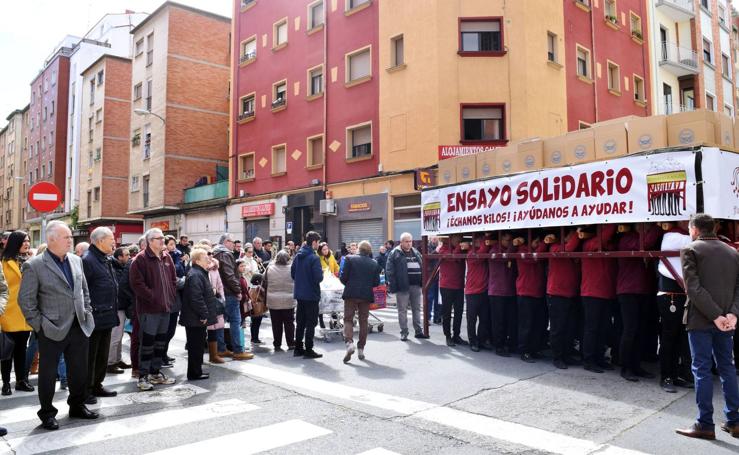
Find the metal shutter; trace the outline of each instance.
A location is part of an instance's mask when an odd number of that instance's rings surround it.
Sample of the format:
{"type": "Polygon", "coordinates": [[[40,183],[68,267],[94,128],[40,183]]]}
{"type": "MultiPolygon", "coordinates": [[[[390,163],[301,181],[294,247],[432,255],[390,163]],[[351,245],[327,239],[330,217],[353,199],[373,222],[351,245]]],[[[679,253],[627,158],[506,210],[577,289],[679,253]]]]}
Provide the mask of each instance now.
{"type": "MultiPolygon", "coordinates": [[[[363,240],[367,240],[371,243],[373,250],[373,254],[377,253],[380,247],[385,241],[383,233],[384,224],[382,219],[370,219],[368,220],[345,221],[340,223],[340,242],[344,242],[348,245],[352,242],[359,242],[363,240]]],[[[341,245],[331,246],[338,250],[341,245]]]]}

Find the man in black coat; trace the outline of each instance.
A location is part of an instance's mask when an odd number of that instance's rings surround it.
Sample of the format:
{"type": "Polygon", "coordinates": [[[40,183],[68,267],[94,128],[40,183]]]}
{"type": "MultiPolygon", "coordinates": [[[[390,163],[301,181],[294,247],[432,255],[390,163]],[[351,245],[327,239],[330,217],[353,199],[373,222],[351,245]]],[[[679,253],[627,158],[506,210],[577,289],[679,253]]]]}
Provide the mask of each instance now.
{"type": "Polygon", "coordinates": [[[130,254],[128,248],[120,247],[114,251],[111,263],[115,274],[116,281],[118,285],[118,292],[117,313],[119,325],[114,328],[111,333],[111,340],[108,361],[107,373],[112,374],[122,374],[125,369],[131,368],[131,365],[124,362],[122,358],[122,341],[126,316],[126,308],[130,301],[123,302],[120,296],[121,290],[121,284],[128,271],[125,267],[130,259],[130,254]]]}
{"type": "Polygon", "coordinates": [[[187,340],[188,362],[187,376],[188,380],[208,379],[209,374],[202,372],[202,365],[206,335],[206,325],[216,324],[216,309],[217,303],[214,291],[209,279],[207,270],[210,260],[206,251],[195,247],[192,251],[192,267],[188,273],[183,294],[183,300],[179,323],[185,327],[187,340]]]}
{"type": "Polygon", "coordinates": [[[361,241],[358,246],[359,254],[346,256],[340,279],[345,286],[342,296],[344,300],[344,335],[347,350],[343,361],[348,364],[355,349],[353,339],[353,319],[356,311],[359,315],[359,340],[357,345],[359,360],[365,360],[364,352],[368,331],[368,319],[370,306],[374,301],[374,293],[373,288],[379,286],[380,280],[380,266],[372,257],[371,244],[367,241],[361,241]]]}
{"type": "Polygon", "coordinates": [[[88,361],[88,395],[85,404],[93,404],[97,402],[97,397],[109,397],[116,396],[117,392],[104,388],[103,383],[107,368],[112,328],[119,325],[117,310],[117,302],[118,286],[115,273],[109,257],[115,249],[115,240],[112,231],[106,227],[97,227],[91,234],[91,246],[82,258],[84,272],[90,295],[90,302],[95,323],[95,328],[90,338],[88,361]]]}

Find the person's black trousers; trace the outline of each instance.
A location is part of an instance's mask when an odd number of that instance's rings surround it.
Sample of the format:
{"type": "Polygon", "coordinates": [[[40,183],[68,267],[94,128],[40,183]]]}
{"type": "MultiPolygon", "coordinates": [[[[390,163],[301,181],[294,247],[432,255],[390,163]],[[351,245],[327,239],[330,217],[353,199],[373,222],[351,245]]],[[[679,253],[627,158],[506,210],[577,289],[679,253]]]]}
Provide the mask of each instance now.
{"type": "Polygon", "coordinates": [[[313,349],[314,343],[314,338],[315,326],[317,325],[319,306],[319,301],[299,300],[297,302],[296,321],[296,335],[295,340],[297,345],[300,346],[305,339],[305,349],[308,350],[313,349]]]}
{"type": "Polygon", "coordinates": [[[107,371],[107,363],[109,352],[112,329],[105,329],[103,330],[94,330],[89,339],[89,345],[87,373],[88,377],[87,382],[88,390],[88,394],[92,394],[95,389],[102,387],[103,382],[107,371]]]}
{"type": "Polygon", "coordinates": [[[464,308],[464,289],[458,289],[441,288],[442,310],[441,308],[443,332],[446,337],[458,337],[462,334],[460,334],[464,308]],[[452,323],[452,312],[453,314],[453,326],[452,323]]]}
{"type": "Polygon", "coordinates": [[[467,329],[470,345],[474,346],[478,346],[488,339],[488,330],[489,312],[488,297],[486,293],[480,294],[466,294],[465,296],[467,303],[467,329]]]}
{"type": "Polygon", "coordinates": [[[658,358],[658,343],[660,332],[660,318],[659,309],[656,300],[656,295],[644,295],[647,303],[646,319],[642,321],[642,334],[641,357],[642,361],[656,362],[658,358]]]}
{"type": "Polygon", "coordinates": [[[168,354],[169,343],[174,336],[176,331],[179,314],[179,312],[170,313],[169,325],[168,325],[166,342],[164,354],[164,360],[166,361],[168,354]]]}
{"type": "Polygon", "coordinates": [[[686,374],[690,363],[688,359],[690,358],[686,331],[682,321],[686,296],[681,294],[666,294],[657,296],[658,305],[661,321],[660,350],[659,354],[661,375],[662,380],[669,378],[674,379],[681,377],[685,379],[693,379],[686,374]]]}
{"type": "Polygon", "coordinates": [[[583,352],[584,362],[587,366],[605,362],[604,355],[608,332],[611,310],[612,301],[608,299],[597,298],[593,297],[582,297],[584,317],[583,352]]]}
{"type": "Polygon", "coordinates": [[[26,365],[26,351],[28,341],[31,331],[20,331],[16,332],[5,332],[14,342],[13,352],[11,357],[0,362],[0,366],[3,383],[10,383],[10,374],[14,363],[15,367],[15,373],[16,383],[19,381],[27,380],[27,373],[29,369],[26,365]]]}
{"type": "Polygon", "coordinates": [[[622,368],[627,369],[633,372],[637,372],[641,370],[640,362],[642,353],[641,348],[644,343],[643,339],[646,325],[646,321],[649,316],[650,307],[649,309],[650,300],[649,296],[636,294],[622,294],[617,296],[621,311],[621,315],[623,324],[623,330],[620,342],[620,359],[622,368]]]}
{"type": "Polygon", "coordinates": [[[554,360],[563,360],[569,356],[572,349],[575,329],[576,311],[577,299],[571,298],[549,295],[547,295],[547,301],[549,309],[550,325],[550,344],[553,354],[554,360]]]}
{"type": "Polygon", "coordinates": [[[518,344],[518,315],[517,300],[515,296],[490,296],[489,298],[492,316],[492,343],[496,349],[502,349],[507,347],[510,352],[515,352],[518,344]]]}
{"type": "Polygon", "coordinates": [[[262,316],[255,317],[251,316],[250,319],[250,327],[251,341],[254,342],[259,339],[259,332],[262,321],[262,316]]]}
{"type": "Polygon", "coordinates": [[[70,409],[82,407],[87,396],[87,378],[89,338],[83,332],[75,317],[73,324],[63,341],[52,340],[43,335],[43,331],[37,332],[39,353],[38,395],[41,408],[37,413],[42,421],[50,417],[55,417],[58,411],[52,404],[55,390],[58,363],[61,354],[64,354],[67,371],[67,376],[69,395],[67,401],[70,409]]]}
{"type": "Polygon", "coordinates": [[[205,325],[201,327],[185,327],[187,344],[188,361],[187,378],[190,379],[199,378],[202,374],[202,367],[207,328],[205,325]]]}
{"type": "Polygon", "coordinates": [[[545,330],[541,328],[546,325],[545,300],[540,298],[525,296],[518,296],[518,349],[520,354],[533,354],[538,352],[541,348],[541,336],[545,330]]]}

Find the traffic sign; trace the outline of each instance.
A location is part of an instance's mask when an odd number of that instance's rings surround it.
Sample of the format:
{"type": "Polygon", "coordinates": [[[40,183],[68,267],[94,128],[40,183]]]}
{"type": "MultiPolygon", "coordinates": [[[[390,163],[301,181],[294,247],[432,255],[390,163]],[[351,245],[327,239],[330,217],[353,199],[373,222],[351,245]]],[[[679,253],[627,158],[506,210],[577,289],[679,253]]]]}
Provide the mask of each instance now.
{"type": "Polygon", "coordinates": [[[31,187],[28,193],[28,202],[30,203],[31,207],[40,212],[52,212],[59,206],[62,201],[62,196],[61,192],[57,186],[50,182],[39,182],[31,187]]]}

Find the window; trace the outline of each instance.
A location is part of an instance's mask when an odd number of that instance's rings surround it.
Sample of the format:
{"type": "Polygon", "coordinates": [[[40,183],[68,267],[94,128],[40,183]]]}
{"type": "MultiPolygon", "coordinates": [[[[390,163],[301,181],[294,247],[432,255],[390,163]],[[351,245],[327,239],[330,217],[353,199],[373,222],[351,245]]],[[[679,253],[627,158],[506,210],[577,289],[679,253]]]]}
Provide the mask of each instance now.
{"type": "Polygon", "coordinates": [[[151,78],[146,81],[146,93],[145,108],[147,111],[151,111],[152,107],[153,84],[152,79],[151,78]]]}
{"type": "Polygon", "coordinates": [[[102,122],[102,108],[96,110],[95,119],[96,117],[96,123],[98,123],[102,122]]]}
{"type": "Polygon", "coordinates": [[[617,23],[617,15],[616,0],[604,0],[604,11],[605,19],[615,24],[617,23]]]}
{"type": "Polygon", "coordinates": [[[144,45],[144,38],[142,38],[135,42],[135,56],[139,56],[143,53],[144,45]]]}
{"type": "Polygon", "coordinates": [[[131,179],[131,192],[134,192],[139,191],[139,176],[132,176],[131,179]]]}
{"type": "Polygon", "coordinates": [[[239,180],[249,180],[255,178],[255,157],[254,153],[249,153],[244,155],[239,156],[238,167],[238,176],[239,180]]]}
{"type": "Polygon", "coordinates": [[[44,165],[46,164],[42,165],[42,170],[41,175],[42,177],[46,175],[46,165],[44,165]]]}
{"type": "Polygon", "coordinates": [[[372,131],[371,124],[365,124],[347,128],[347,159],[363,158],[372,156],[372,131]]]}
{"type": "Polygon", "coordinates": [[[608,61],[607,72],[608,70],[608,89],[611,91],[620,93],[621,89],[620,84],[620,70],[619,66],[612,62],[608,61]]]}
{"type": "Polygon", "coordinates": [[[94,163],[94,158],[93,151],[91,150],[89,151],[88,152],[88,168],[92,168],[92,167],[94,163]]]}
{"type": "Polygon", "coordinates": [[[547,32],[547,42],[548,56],[547,54],[548,61],[556,63],[558,62],[557,41],[557,35],[551,32],[547,32]]]}
{"type": "Polygon", "coordinates": [[[152,33],[147,36],[147,45],[146,62],[146,66],[149,66],[153,64],[153,54],[154,34],[152,33]]]}
{"type": "Polygon", "coordinates": [[[724,107],[724,114],[730,117],[733,117],[733,110],[731,105],[727,104],[725,104],[724,107]]]}
{"type": "Polygon", "coordinates": [[[286,144],[282,144],[277,146],[272,147],[272,175],[277,175],[286,173],[286,144]]]}
{"type": "Polygon", "coordinates": [[[144,126],[144,138],[143,155],[143,159],[149,159],[151,155],[151,142],[152,136],[150,127],[150,123],[144,126]]]}
{"type": "Polygon", "coordinates": [[[53,86],[56,84],[57,80],[57,75],[56,71],[53,70],[51,74],[51,85],[53,86]]]}
{"type": "Polygon", "coordinates": [[[708,110],[715,111],[715,100],[714,96],[707,93],[706,94],[706,107],[708,110]]]}
{"type": "Polygon", "coordinates": [[[94,79],[90,81],[90,105],[93,105],[95,100],[94,101],[95,95],[95,83],[94,79]]]}
{"type": "Polygon", "coordinates": [[[149,177],[150,176],[146,175],[143,178],[143,192],[142,190],[143,207],[145,208],[149,206],[149,177]]]}
{"type": "Polygon", "coordinates": [[[323,0],[318,1],[308,5],[308,22],[309,30],[316,29],[324,24],[324,5],[323,0]]]}
{"type": "Polygon", "coordinates": [[[370,2],[370,0],[347,0],[346,5],[346,11],[349,11],[353,9],[357,8],[365,4],[371,3],[370,2]]]}
{"type": "Polygon", "coordinates": [[[706,39],[704,37],[703,42],[703,54],[704,62],[712,64],[713,63],[712,54],[712,43],[706,39]]]}
{"type": "Polygon", "coordinates": [[[101,159],[101,148],[99,147],[95,149],[94,161],[100,161],[101,159]]]}
{"type": "Polygon", "coordinates": [[[241,0],[241,8],[245,8],[251,4],[254,3],[255,0],[241,0]]]}
{"type": "Polygon", "coordinates": [[[308,70],[308,78],[309,96],[320,96],[323,92],[323,66],[321,65],[319,66],[308,70]]]}
{"type": "Polygon", "coordinates": [[[730,65],[730,60],[728,55],[724,54],[722,54],[722,72],[723,76],[730,79],[731,78],[730,65]]]}
{"type": "Polygon", "coordinates": [[[52,100],[51,103],[50,116],[53,116],[55,112],[55,101],[52,100]]]}
{"type": "Polygon", "coordinates": [[[100,199],[100,187],[95,187],[94,190],[94,201],[98,202],[100,199]]]}
{"type": "Polygon", "coordinates": [[[368,78],[371,76],[371,48],[368,47],[346,55],[346,83],[354,82],[368,78]]]}
{"type": "Polygon", "coordinates": [[[577,45],[577,75],[586,78],[591,79],[590,62],[590,51],[577,45]]]}
{"type": "Polygon", "coordinates": [[[257,48],[256,41],[256,36],[255,36],[247,40],[242,43],[242,49],[240,61],[242,63],[248,62],[254,60],[256,57],[257,48]]]}
{"type": "Polygon", "coordinates": [[[633,77],[634,97],[634,101],[645,102],[644,79],[638,76],[634,75],[633,77]]]}
{"type": "Polygon", "coordinates": [[[395,37],[390,39],[390,51],[391,67],[401,66],[405,64],[405,51],[403,41],[403,35],[399,35],[395,37]]]}
{"type": "Polygon", "coordinates": [[[720,2],[718,5],[718,14],[719,24],[722,26],[726,27],[726,8],[720,2]]]}
{"type": "Polygon", "coordinates": [[[630,19],[631,35],[636,38],[641,39],[643,38],[641,19],[641,17],[632,12],[630,12],[630,19]]]}
{"type": "Polygon", "coordinates": [[[241,98],[240,101],[240,114],[238,120],[246,119],[255,116],[255,94],[252,93],[241,98]]]}
{"type": "Polygon", "coordinates": [[[48,107],[44,107],[43,113],[43,117],[44,123],[47,119],[48,115],[48,107]]]}
{"type": "Polygon", "coordinates": [[[708,10],[709,8],[709,0],[701,0],[701,6],[704,8],[708,10]]]}
{"type": "Polygon", "coordinates": [[[133,92],[134,101],[141,99],[142,95],[142,83],[139,83],[134,86],[134,94],[133,92]]]}
{"type": "Polygon", "coordinates": [[[288,30],[287,17],[273,24],[273,49],[280,48],[288,43],[288,30]]]}
{"type": "Polygon", "coordinates": [[[273,85],[273,94],[272,109],[277,108],[286,105],[287,83],[285,80],[278,82],[273,85]]]}
{"type": "Polygon", "coordinates": [[[99,86],[103,84],[104,76],[104,70],[102,70],[97,73],[97,85],[99,86]]]}
{"type": "Polygon", "coordinates": [[[460,20],[460,52],[480,53],[491,52],[503,52],[502,43],[501,20],[497,19],[494,20],[460,20]]]}
{"type": "Polygon", "coordinates": [[[591,124],[581,121],[579,121],[578,124],[578,128],[579,130],[583,130],[591,128],[591,124]]]}
{"type": "Polygon", "coordinates": [[[88,189],[87,194],[86,213],[86,218],[91,218],[91,209],[92,195],[92,191],[88,189]]]}
{"type": "MultiPolygon", "coordinates": [[[[47,166],[48,171],[48,175],[51,176],[53,175],[53,162],[51,161],[48,162],[48,168],[47,166]]],[[[12,169],[11,171],[11,177],[12,175],[12,169]]]]}
{"type": "Polygon", "coordinates": [[[309,137],[307,140],[307,163],[308,167],[319,166],[323,165],[323,151],[324,143],[322,134],[317,136],[309,137]]]}
{"type": "Polygon", "coordinates": [[[46,149],[46,138],[45,136],[41,138],[42,150],[43,151],[47,150],[46,149]]]}
{"type": "Polygon", "coordinates": [[[497,141],[504,140],[505,136],[504,117],[504,107],[494,105],[490,106],[462,106],[462,141],[497,141]]]}

